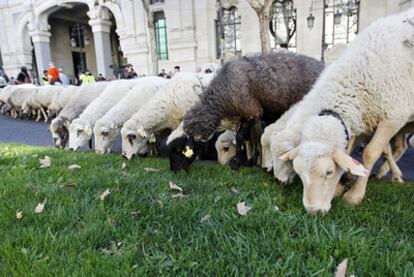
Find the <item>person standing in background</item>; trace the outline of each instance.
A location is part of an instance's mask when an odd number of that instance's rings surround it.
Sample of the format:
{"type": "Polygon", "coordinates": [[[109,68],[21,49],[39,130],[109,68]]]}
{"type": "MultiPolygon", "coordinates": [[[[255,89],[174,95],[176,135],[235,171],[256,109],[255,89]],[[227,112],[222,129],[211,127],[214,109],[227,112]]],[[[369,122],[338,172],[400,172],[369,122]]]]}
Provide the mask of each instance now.
{"type": "Polygon", "coordinates": [[[47,77],[48,73],[48,70],[44,70],[43,72],[42,81],[43,85],[47,85],[48,83],[48,75],[47,77]]]}
{"type": "Polygon", "coordinates": [[[95,82],[95,78],[89,70],[86,70],[85,75],[82,79],[82,83],[80,84],[88,84],[93,83],[95,82]]]}
{"type": "Polygon", "coordinates": [[[175,66],[174,69],[174,74],[177,73],[181,72],[180,71],[180,66],[175,66]]]}
{"type": "Polygon", "coordinates": [[[28,75],[27,69],[24,65],[22,68],[21,66],[21,71],[19,73],[17,77],[17,82],[20,84],[26,84],[31,83],[31,79],[29,73],[28,75]]]}
{"type": "Polygon", "coordinates": [[[51,85],[53,85],[57,82],[62,83],[59,76],[60,76],[60,74],[58,68],[52,63],[50,63],[49,66],[47,75],[48,79],[48,83],[51,85]]]}
{"type": "Polygon", "coordinates": [[[7,82],[5,83],[9,83],[10,79],[9,78],[2,67],[0,67],[0,77],[1,77],[7,82]]]}
{"type": "Polygon", "coordinates": [[[128,64],[127,67],[127,74],[126,78],[129,79],[133,79],[138,78],[138,74],[135,71],[132,64],[128,64]]]}
{"type": "Polygon", "coordinates": [[[69,77],[65,74],[64,75],[63,69],[59,68],[59,77],[61,81],[62,85],[70,85],[70,81],[69,77]]]}
{"type": "Polygon", "coordinates": [[[96,81],[106,81],[105,77],[100,73],[99,73],[96,81]]]}

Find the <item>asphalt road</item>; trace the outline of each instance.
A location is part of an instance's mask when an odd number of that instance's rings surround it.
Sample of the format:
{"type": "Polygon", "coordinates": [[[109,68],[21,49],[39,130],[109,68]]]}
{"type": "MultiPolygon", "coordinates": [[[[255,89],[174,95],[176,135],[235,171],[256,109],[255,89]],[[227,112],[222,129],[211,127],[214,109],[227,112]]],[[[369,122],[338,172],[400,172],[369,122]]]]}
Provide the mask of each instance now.
{"type": "MultiPolygon", "coordinates": [[[[23,144],[38,146],[44,146],[53,147],[51,136],[48,130],[49,123],[37,122],[25,120],[14,119],[4,115],[0,115],[0,141],[5,142],[23,144]]],[[[403,173],[405,180],[414,180],[414,150],[410,148],[398,163],[399,166],[403,173]]],[[[121,153],[121,142],[119,137],[113,148],[113,152],[117,153],[121,153]]]]}

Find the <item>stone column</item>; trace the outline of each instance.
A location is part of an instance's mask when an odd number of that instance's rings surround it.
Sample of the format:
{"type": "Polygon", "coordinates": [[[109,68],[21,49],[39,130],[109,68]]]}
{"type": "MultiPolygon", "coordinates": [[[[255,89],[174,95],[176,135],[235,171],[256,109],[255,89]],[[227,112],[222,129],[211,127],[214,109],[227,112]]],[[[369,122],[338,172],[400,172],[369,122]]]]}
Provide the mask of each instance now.
{"type": "Polygon", "coordinates": [[[106,77],[112,75],[112,71],[109,67],[113,62],[112,58],[112,54],[110,34],[110,30],[111,22],[107,19],[101,18],[90,19],[89,23],[92,27],[92,31],[94,36],[94,41],[96,58],[97,66],[97,73],[102,73],[106,77]]]}
{"type": "Polygon", "coordinates": [[[32,39],[34,47],[38,73],[41,77],[43,70],[47,69],[50,62],[51,62],[50,39],[51,33],[49,32],[50,26],[45,24],[29,24],[29,33],[32,39]]]}

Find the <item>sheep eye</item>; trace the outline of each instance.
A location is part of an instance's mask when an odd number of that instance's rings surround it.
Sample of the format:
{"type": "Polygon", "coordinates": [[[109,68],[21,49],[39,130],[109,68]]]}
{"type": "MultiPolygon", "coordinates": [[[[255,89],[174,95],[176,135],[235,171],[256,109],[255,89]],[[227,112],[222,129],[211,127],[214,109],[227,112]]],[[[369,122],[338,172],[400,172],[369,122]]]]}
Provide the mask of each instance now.
{"type": "Polygon", "coordinates": [[[224,147],[224,151],[227,152],[229,151],[229,147],[224,147]]]}
{"type": "Polygon", "coordinates": [[[328,177],[332,175],[333,174],[333,170],[329,170],[326,172],[326,176],[328,176],[328,177]]]}
{"type": "Polygon", "coordinates": [[[77,133],[78,137],[81,133],[82,135],[83,130],[78,130],[77,133]]]}

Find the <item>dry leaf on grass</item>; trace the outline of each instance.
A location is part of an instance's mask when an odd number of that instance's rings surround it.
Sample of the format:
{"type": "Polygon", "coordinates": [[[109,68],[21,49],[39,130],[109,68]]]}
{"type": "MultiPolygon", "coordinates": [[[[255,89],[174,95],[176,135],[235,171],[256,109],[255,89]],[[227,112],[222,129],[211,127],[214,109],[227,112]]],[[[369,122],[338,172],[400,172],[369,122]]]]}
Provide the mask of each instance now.
{"type": "Polygon", "coordinates": [[[127,166],[125,162],[123,162],[121,168],[121,170],[124,170],[126,167],[127,166]]]}
{"type": "Polygon", "coordinates": [[[185,195],[180,192],[181,193],[174,194],[170,197],[174,199],[175,198],[184,198],[189,196],[187,195],[185,195]]]}
{"type": "Polygon", "coordinates": [[[62,185],[59,187],[64,188],[62,187],[71,188],[75,188],[77,185],[74,183],[69,183],[67,184],[62,185]]]}
{"type": "Polygon", "coordinates": [[[72,164],[74,165],[71,165],[67,168],[71,170],[76,170],[81,168],[82,167],[76,164],[72,164]]]}
{"type": "Polygon", "coordinates": [[[105,190],[99,197],[100,200],[103,201],[104,201],[106,197],[110,194],[110,192],[109,188],[105,190]]]}
{"type": "Polygon", "coordinates": [[[47,200],[46,199],[42,202],[44,203],[38,203],[34,211],[34,212],[39,214],[43,212],[45,205],[47,200]]]}
{"type": "Polygon", "coordinates": [[[230,188],[230,191],[235,194],[239,194],[239,192],[234,186],[230,188]]]}
{"type": "Polygon", "coordinates": [[[209,220],[211,216],[208,214],[207,214],[201,218],[200,222],[203,223],[208,220],[209,220]]]}
{"type": "Polygon", "coordinates": [[[247,213],[253,208],[246,206],[246,202],[241,202],[237,204],[237,210],[239,214],[243,216],[247,215],[247,213]]]}
{"type": "Polygon", "coordinates": [[[170,180],[169,185],[171,190],[176,190],[182,192],[183,192],[183,189],[173,182],[171,181],[170,180]]]}
{"type": "Polygon", "coordinates": [[[335,277],[345,277],[346,272],[347,268],[347,260],[349,259],[346,259],[344,260],[338,265],[337,270],[335,274],[335,277]]]}
{"type": "Polygon", "coordinates": [[[17,210],[16,213],[16,219],[18,219],[18,220],[23,218],[23,212],[19,210],[17,210]]]}
{"type": "Polygon", "coordinates": [[[44,159],[39,159],[40,165],[41,163],[40,168],[44,168],[52,166],[51,165],[52,161],[51,157],[47,156],[45,156],[44,159]]]}
{"type": "Polygon", "coordinates": [[[147,167],[143,169],[147,172],[158,172],[161,170],[159,169],[153,168],[147,167]]]}
{"type": "Polygon", "coordinates": [[[139,210],[135,211],[133,211],[132,210],[131,215],[136,216],[140,215],[141,213],[141,211],[139,210]]]}

